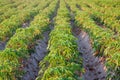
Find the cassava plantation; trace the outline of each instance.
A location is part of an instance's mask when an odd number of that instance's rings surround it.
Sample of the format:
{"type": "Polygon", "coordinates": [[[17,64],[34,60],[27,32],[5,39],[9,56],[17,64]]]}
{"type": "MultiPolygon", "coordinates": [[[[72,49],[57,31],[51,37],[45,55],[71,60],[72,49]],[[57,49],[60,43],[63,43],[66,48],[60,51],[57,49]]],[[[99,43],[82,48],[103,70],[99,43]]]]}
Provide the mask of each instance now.
{"type": "Polygon", "coordinates": [[[120,0],[0,0],[0,80],[120,80],[120,0]]]}

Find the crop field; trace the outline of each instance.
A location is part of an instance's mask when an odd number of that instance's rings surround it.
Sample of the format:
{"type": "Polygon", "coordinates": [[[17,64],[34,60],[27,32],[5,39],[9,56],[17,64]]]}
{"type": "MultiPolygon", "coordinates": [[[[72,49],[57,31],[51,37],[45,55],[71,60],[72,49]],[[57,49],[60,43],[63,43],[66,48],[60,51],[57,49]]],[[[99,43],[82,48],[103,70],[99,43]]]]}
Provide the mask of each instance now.
{"type": "Polygon", "coordinates": [[[120,80],[120,0],[0,0],[0,80],[120,80]]]}

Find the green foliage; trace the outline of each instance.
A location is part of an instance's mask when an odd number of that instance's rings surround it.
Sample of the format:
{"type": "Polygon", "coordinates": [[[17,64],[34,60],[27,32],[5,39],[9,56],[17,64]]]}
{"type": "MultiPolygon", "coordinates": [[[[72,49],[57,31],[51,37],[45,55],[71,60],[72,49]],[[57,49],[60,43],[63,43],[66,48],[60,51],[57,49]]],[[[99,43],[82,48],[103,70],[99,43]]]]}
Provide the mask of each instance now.
{"type": "MultiPolygon", "coordinates": [[[[100,51],[99,54],[96,55],[104,57],[106,58],[106,62],[105,64],[107,68],[107,79],[109,80],[114,79],[118,80],[120,79],[119,75],[120,57],[119,52],[120,54],[120,46],[119,29],[119,25],[117,20],[115,20],[114,16],[119,14],[116,13],[116,15],[113,10],[117,10],[117,9],[112,7],[112,5],[107,4],[105,3],[105,6],[104,3],[106,1],[102,0],[104,1],[97,0],[99,1],[92,0],[94,1],[89,0],[85,1],[75,1],[77,2],[73,4],[74,0],[69,1],[71,2],[67,1],[69,5],[72,12],[74,12],[75,16],[75,21],[77,26],[79,26],[84,30],[89,33],[90,36],[92,40],[93,47],[95,51],[100,51]],[[103,7],[101,7],[97,5],[96,6],[96,2],[102,6],[103,7]],[[99,25],[95,21],[100,22],[101,25],[99,25]],[[77,4],[80,7],[76,7],[76,3],[77,4]],[[105,28],[100,26],[102,25],[106,27],[105,28]],[[79,9],[81,6],[81,10],[79,9]],[[115,36],[115,32],[117,33],[115,36]],[[110,6],[108,8],[108,5],[110,6]],[[112,13],[109,13],[110,12],[112,13]]],[[[113,0],[109,1],[108,0],[107,1],[108,2],[110,3],[113,0]]],[[[113,4],[114,2],[112,3],[113,4]]]]}
{"type": "Polygon", "coordinates": [[[67,8],[66,9],[66,5],[64,1],[65,0],[61,0],[60,2],[60,6],[58,10],[57,16],[55,18],[55,25],[54,29],[50,34],[50,39],[48,45],[48,50],[50,51],[48,55],[44,58],[42,62],[40,62],[41,71],[40,69],[39,74],[39,76],[35,79],[38,80],[76,80],[80,77],[77,73],[76,75],[77,70],[78,72],[82,72],[83,68],[82,67],[82,59],[78,57],[80,56],[78,51],[77,48],[76,40],[77,40],[73,35],[71,31],[72,28],[69,23],[70,21],[70,14],[67,8]]]}
{"type": "MultiPolygon", "coordinates": [[[[23,58],[30,56],[28,55],[29,51],[32,48],[29,48],[30,43],[31,44],[35,44],[34,43],[36,40],[36,36],[39,36],[37,35],[41,36],[43,32],[47,30],[48,26],[51,23],[48,20],[47,22],[45,21],[50,19],[48,18],[50,17],[48,17],[41,16],[45,14],[43,13],[41,13],[42,14],[38,14],[32,22],[30,25],[30,27],[24,29],[20,28],[16,30],[16,32],[12,38],[11,36],[11,38],[8,42],[6,46],[5,50],[0,53],[0,79],[3,80],[16,80],[16,78],[20,77],[22,74],[23,73],[21,69],[21,65],[23,58]],[[37,23],[38,25],[37,25],[31,24],[33,23],[37,23]],[[40,20],[38,21],[37,22],[38,17],[40,20]],[[38,24],[42,24],[43,25],[40,25],[38,24]],[[42,19],[43,19],[44,19],[43,22],[42,19]]],[[[41,1],[42,4],[45,4],[42,6],[38,6],[44,8],[44,7],[46,5],[50,2],[49,1],[45,2],[46,1],[41,1]]],[[[47,13],[48,16],[51,12],[52,15],[52,10],[54,8],[49,9],[51,10],[49,13],[47,13]]],[[[46,9],[47,9],[47,7],[45,8],[46,9]]],[[[42,11],[44,12],[44,10],[42,11]]]]}

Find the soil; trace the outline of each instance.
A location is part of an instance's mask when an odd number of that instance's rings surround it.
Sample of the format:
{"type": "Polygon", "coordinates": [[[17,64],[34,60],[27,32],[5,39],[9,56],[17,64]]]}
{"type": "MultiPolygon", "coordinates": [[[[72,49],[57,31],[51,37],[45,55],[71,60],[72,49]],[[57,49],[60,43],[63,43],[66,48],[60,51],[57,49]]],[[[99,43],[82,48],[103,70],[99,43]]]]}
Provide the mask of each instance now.
{"type": "Polygon", "coordinates": [[[81,27],[76,26],[75,23],[75,17],[74,13],[73,13],[67,3],[66,5],[69,10],[71,14],[70,13],[71,17],[71,21],[70,22],[73,29],[72,30],[73,34],[77,39],[77,41],[76,41],[78,45],[78,49],[80,53],[81,53],[83,54],[79,56],[82,56],[83,60],[83,66],[85,70],[85,73],[83,73],[83,80],[105,80],[106,76],[106,72],[105,68],[104,63],[101,58],[99,58],[93,55],[94,53],[93,48],[92,50],[92,46],[91,44],[89,35],[81,29],[79,28],[81,27]]]}
{"type": "Polygon", "coordinates": [[[105,68],[103,62],[101,62],[101,60],[97,57],[92,54],[94,53],[90,42],[90,40],[89,35],[85,32],[81,30],[78,28],[74,27],[73,30],[74,35],[78,38],[78,42],[77,40],[78,45],[78,49],[81,54],[82,52],[83,64],[85,71],[85,73],[83,75],[83,80],[105,80],[106,76],[105,68]]]}
{"type": "Polygon", "coordinates": [[[48,37],[49,31],[45,32],[44,31],[43,38],[43,39],[37,41],[37,45],[35,47],[35,53],[33,53],[31,54],[29,59],[23,61],[24,67],[23,71],[24,70],[26,72],[24,76],[23,74],[22,80],[35,80],[36,76],[37,77],[39,69],[39,62],[43,59],[46,54],[47,52],[48,54],[47,45],[49,37],[49,35],[48,37]]]}
{"type": "Polygon", "coordinates": [[[76,4],[76,6],[80,11],[84,11],[81,7],[80,5],[76,4]]]}
{"type": "Polygon", "coordinates": [[[22,24],[22,28],[25,28],[30,26],[30,23],[33,19],[31,21],[27,21],[22,24]]]}
{"type": "Polygon", "coordinates": [[[96,24],[97,25],[102,28],[106,28],[104,25],[94,20],[96,24]]]}
{"type": "Polygon", "coordinates": [[[6,45],[6,42],[0,42],[0,50],[4,50],[6,45]]]}
{"type": "Polygon", "coordinates": [[[59,2],[58,0],[58,4],[54,13],[51,17],[50,21],[51,23],[49,26],[50,30],[43,33],[43,39],[37,40],[36,44],[37,42],[37,45],[35,47],[35,53],[32,53],[28,59],[23,61],[23,63],[22,63],[24,66],[23,71],[27,72],[23,75],[22,80],[35,80],[38,75],[38,71],[40,70],[39,63],[47,54],[48,53],[47,46],[48,46],[49,34],[52,29],[54,29],[54,18],[57,14],[57,13],[59,6],[59,2]]]}

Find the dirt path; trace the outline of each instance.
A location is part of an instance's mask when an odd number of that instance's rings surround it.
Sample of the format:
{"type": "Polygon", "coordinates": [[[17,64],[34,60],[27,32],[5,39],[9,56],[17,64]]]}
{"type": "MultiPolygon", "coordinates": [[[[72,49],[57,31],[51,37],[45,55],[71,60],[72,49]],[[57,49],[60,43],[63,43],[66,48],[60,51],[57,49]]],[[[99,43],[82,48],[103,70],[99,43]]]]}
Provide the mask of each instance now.
{"type": "MultiPolygon", "coordinates": [[[[30,20],[28,20],[23,23],[22,23],[20,28],[25,28],[30,27],[30,23],[34,20],[35,15],[33,16],[31,16],[30,20]]],[[[3,42],[4,41],[0,41],[0,51],[3,51],[4,50],[6,45],[8,44],[6,43],[10,40],[10,36],[8,39],[7,37],[7,40],[3,42]]],[[[44,9],[46,7],[48,7],[50,3],[43,8],[44,9]]],[[[14,35],[16,32],[16,31],[12,34],[14,35]]],[[[37,15],[37,14],[36,13],[36,15],[37,15]]],[[[12,37],[12,36],[11,35],[11,37],[12,37]]]]}
{"type": "Polygon", "coordinates": [[[33,20],[35,18],[30,19],[32,20],[27,21],[22,24],[22,28],[26,28],[30,26],[30,24],[33,20]]]}
{"type": "Polygon", "coordinates": [[[57,14],[57,13],[59,6],[59,1],[58,4],[54,13],[52,17],[51,15],[51,21],[50,19],[51,24],[49,26],[51,30],[49,30],[43,33],[43,39],[38,40],[37,43],[38,45],[35,46],[35,53],[32,53],[29,59],[25,60],[24,60],[23,64],[25,65],[24,69],[23,69],[26,73],[23,75],[22,80],[35,80],[38,75],[38,71],[40,70],[39,66],[39,62],[45,57],[48,52],[47,48],[48,44],[49,36],[50,31],[54,28],[54,18],[57,14]]]}
{"type": "Polygon", "coordinates": [[[99,58],[94,56],[93,53],[94,53],[92,49],[89,37],[87,33],[83,31],[82,31],[78,28],[74,27],[73,30],[74,35],[78,38],[77,44],[78,42],[78,49],[80,53],[81,51],[83,60],[83,64],[85,71],[85,73],[83,75],[83,79],[86,80],[105,80],[106,74],[104,69],[104,65],[99,59],[99,58]]]}
{"type": "Polygon", "coordinates": [[[44,57],[47,52],[48,52],[47,47],[47,43],[49,38],[48,33],[49,35],[49,31],[45,31],[47,32],[44,32],[43,37],[44,35],[43,39],[39,40],[37,40],[37,45],[35,47],[35,53],[32,53],[29,59],[23,61],[24,66],[25,66],[23,70],[26,72],[24,76],[23,75],[22,80],[35,80],[36,76],[37,77],[39,69],[39,61],[41,61],[44,57]]]}
{"type": "Polygon", "coordinates": [[[0,42],[0,49],[1,51],[5,49],[6,43],[7,42],[0,42]]]}
{"type": "Polygon", "coordinates": [[[72,31],[74,36],[79,40],[77,40],[78,48],[79,52],[82,53],[83,62],[83,66],[85,70],[85,73],[83,75],[83,80],[105,80],[106,76],[105,68],[103,63],[99,58],[94,56],[93,54],[94,54],[91,43],[90,44],[90,39],[88,34],[75,25],[75,18],[74,18],[75,16],[72,12],[69,6],[66,4],[68,9],[69,9],[69,10],[71,14],[71,20],[70,22],[72,27],[73,27],[72,31]]]}

